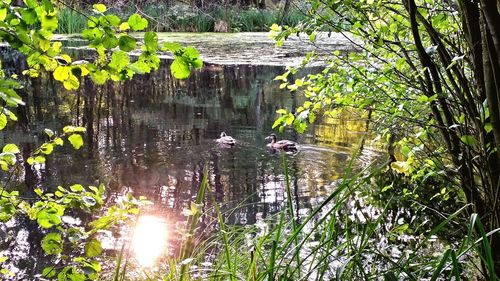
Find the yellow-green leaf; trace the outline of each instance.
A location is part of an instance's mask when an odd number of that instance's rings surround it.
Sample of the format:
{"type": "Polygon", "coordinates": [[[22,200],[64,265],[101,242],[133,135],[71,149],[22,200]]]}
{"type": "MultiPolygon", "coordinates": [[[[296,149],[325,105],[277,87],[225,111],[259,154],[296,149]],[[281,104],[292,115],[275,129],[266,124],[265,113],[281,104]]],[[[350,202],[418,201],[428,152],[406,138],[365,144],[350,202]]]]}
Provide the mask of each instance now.
{"type": "Polygon", "coordinates": [[[404,161],[396,161],[392,163],[391,164],[391,169],[399,173],[408,173],[410,169],[410,167],[408,163],[404,161]]]}
{"type": "Polygon", "coordinates": [[[3,147],[2,152],[5,153],[19,153],[20,151],[18,147],[14,144],[7,144],[3,147]]]}
{"type": "Polygon", "coordinates": [[[6,17],[7,11],[7,9],[5,8],[1,8],[0,11],[0,21],[4,21],[6,17]]]}
{"type": "Polygon", "coordinates": [[[68,79],[70,75],[70,69],[69,67],[60,65],[60,66],[57,67],[53,73],[53,76],[55,80],[60,81],[64,81],[68,79]]]}
{"type": "Polygon", "coordinates": [[[105,5],[103,4],[95,4],[92,6],[94,10],[95,11],[99,13],[103,13],[106,12],[107,9],[105,5]]]}
{"type": "Polygon", "coordinates": [[[83,144],[83,139],[81,135],[77,134],[73,134],[69,136],[68,139],[72,145],[75,149],[80,149],[80,148],[83,144]]]}
{"type": "Polygon", "coordinates": [[[0,113],[0,130],[4,129],[7,124],[7,117],[4,113],[0,113]]]}

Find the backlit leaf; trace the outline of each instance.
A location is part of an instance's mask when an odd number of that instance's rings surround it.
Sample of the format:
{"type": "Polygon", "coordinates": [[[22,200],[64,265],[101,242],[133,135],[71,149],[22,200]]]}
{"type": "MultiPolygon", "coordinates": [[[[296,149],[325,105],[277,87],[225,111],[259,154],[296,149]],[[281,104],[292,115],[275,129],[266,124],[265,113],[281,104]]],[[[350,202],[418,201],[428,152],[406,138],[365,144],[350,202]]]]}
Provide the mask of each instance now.
{"type": "Polygon", "coordinates": [[[4,113],[0,113],[0,130],[4,129],[6,127],[7,123],[7,117],[4,113]]]}
{"type": "Polygon", "coordinates": [[[81,135],[77,134],[73,134],[69,136],[68,139],[72,145],[75,149],[80,149],[80,148],[83,144],[83,139],[81,135]]]}
{"type": "Polygon", "coordinates": [[[94,257],[100,255],[102,252],[101,242],[95,239],[91,239],[85,246],[85,255],[88,257],[94,257]]]}
{"type": "Polygon", "coordinates": [[[18,147],[14,144],[7,144],[3,147],[2,152],[5,153],[19,153],[20,151],[18,147]]]}
{"type": "Polygon", "coordinates": [[[175,58],[171,65],[171,72],[176,79],[184,79],[189,77],[190,73],[189,65],[183,60],[179,58],[175,58]]]}
{"type": "Polygon", "coordinates": [[[43,238],[42,243],[42,249],[48,254],[58,254],[62,252],[62,239],[60,234],[58,233],[49,233],[43,238]]]}
{"type": "Polygon", "coordinates": [[[120,36],[118,43],[120,50],[124,51],[125,52],[129,52],[135,49],[136,47],[136,39],[131,36],[127,35],[124,35],[120,36]]]}
{"type": "Polygon", "coordinates": [[[95,4],[92,6],[95,11],[101,13],[107,12],[106,11],[107,9],[105,5],[103,4],[95,4]]]}
{"type": "Polygon", "coordinates": [[[399,173],[408,173],[410,168],[409,164],[405,161],[396,161],[391,163],[391,169],[399,173]]]}
{"type": "Polygon", "coordinates": [[[55,268],[53,266],[49,266],[49,267],[44,268],[42,272],[42,277],[47,278],[51,278],[55,276],[57,272],[55,268]]]}
{"type": "Polygon", "coordinates": [[[140,31],[145,29],[148,25],[148,21],[140,16],[139,14],[134,14],[129,17],[128,21],[127,21],[130,27],[131,28],[135,31],[140,31]]]}

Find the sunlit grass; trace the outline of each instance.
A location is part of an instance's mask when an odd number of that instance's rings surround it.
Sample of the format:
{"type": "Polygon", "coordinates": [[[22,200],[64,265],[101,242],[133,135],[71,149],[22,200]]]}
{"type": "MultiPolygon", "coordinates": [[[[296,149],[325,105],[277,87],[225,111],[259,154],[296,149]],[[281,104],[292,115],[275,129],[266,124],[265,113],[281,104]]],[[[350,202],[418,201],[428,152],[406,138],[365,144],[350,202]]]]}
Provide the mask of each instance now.
{"type": "MultiPolygon", "coordinates": [[[[230,225],[224,220],[238,209],[228,209],[216,202],[207,178],[206,168],[203,179],[187,225],[179,256],[174,256],[162,265],[162,269],[149,276],[166,280],[344,280],[443,280],[469,278],[473,276],[489,276],[492,281],[495,277],[488,238],[500,230],[485,233],[479,218],[475,215],[466,221],[465,212],[468,206],[464,206],[448,216],[434,227],[419,235],[415,235],[416,240],[410,245],[396,239],[401,234],[396,226],[389,229],[385,225],[394,213],[387,207],[396,199],[390,198],[377,207],[377,215],[362,214],[363,220],[354,220],[349,210],[359,198],[360,191],[369,185],[371,177],[386,165],[370,166],[362,170],[354,168],[355,154],[347,166],[344,178],[338,182],[334,190],[306,215],[298,216],[292,199],[286,158],[283,154],[284,185],[287,195],[286,207],[276,214],[269,215],[257,224],[246,226],[230,225]],[[454,242],[437,239],[442,233],[448,231],[450,227],[463,230],[464,236],[454,242]],[[480,272],[473,268],[480,268],[481,261],[487,264],[488,272],[480,272]],[[390,249],[404,245],[404,253],[391,253],[390,249]],[[200,209],[202,202],[212,202],[212,207],[200,209]],[[197,224],[203,216],[206,229],[197,224]],[[209,235],[198,235],[211,228],[209,235]]],[[[148,248],[147,244],[138,248],[148,248]]]]}

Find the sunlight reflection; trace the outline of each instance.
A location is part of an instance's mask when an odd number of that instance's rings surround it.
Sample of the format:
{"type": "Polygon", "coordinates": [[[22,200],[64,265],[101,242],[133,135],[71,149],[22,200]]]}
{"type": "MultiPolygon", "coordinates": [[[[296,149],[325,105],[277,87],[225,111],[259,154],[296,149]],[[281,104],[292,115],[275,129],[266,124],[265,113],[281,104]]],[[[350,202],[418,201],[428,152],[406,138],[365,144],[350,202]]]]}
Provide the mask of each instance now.
{"type": "Polygon", "coordinates": [[[154,266],[156,262],[163,252],[165,251],[167,239],[167,224],[165,220],[161,218],[153,216],[141,216],[139,219],[135,228],[132,243],[133,250],[138,261],[142,266],[147,267],[154,266]]]}

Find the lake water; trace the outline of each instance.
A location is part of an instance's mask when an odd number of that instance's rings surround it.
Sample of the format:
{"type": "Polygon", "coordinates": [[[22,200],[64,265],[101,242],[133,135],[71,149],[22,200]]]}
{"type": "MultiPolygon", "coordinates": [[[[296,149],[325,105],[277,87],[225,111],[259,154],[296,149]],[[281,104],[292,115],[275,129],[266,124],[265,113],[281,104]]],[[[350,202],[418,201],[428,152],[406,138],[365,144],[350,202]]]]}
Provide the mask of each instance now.
{"type": "MultiPolygon", "coordinates": [[[[160,34],[161,39],[176,40],[199,47],[205,62],[203,69],[194,73],[189,79],[182,81],[173,79],[168,68],[169,61],[165,60],[159,70],[150,75],[138,75],[131,81],[99,87],[86,80],[78,91],[68,92],[48,75],[26,83],[21,93],[28,104],[17,112],[20,121],[1,133],[1,141],[19,143],[25,156],[44,140],[44,127],[59,131],[66,125],[79,125],[87,128],[84,147],[78,151],[68,148],[57,149],[42,169],[34,170],[25,164],[25,170],[12,184],[29,195],[36,186],[48,192],[59,185],[66,186],[76,183],[87,185],[106,184],[110,200],[128,192],[149,198],[154,204],[143,212],[164,218],[173,226],[186,219],[182,213],[194,199],[199,187],[204,166],[208,164],[210,185],[218,202],[226,209],[247,203],[226,217],[227,222],[233,224],[253,224],[265,217],[282,209],[286,204],[286,196],[282,155],[267,151],[265,137],[274,132],[271,127],[280,108],[294,109],[301,105],[300,97],[278,88],[280,84],[272,79],[284,71],[283,65],[299,61],[304,52],[310,49],[305,42],[287,43],[284,49],[275,49],[265,34],[242,34],[236,35],[219,35],[202,34],[198,35],[160,34]],[[237,144],[231,149],[220,148],[215,142],[222,130],[237,139],[237,144]]],[[[365,132],[365,123],[358,115],[347,115],[336,118],[328,118],[310,126],[303,135],[287,131],[280,136],[300,143],[300,151],[295,155],[287,155],[294,200],[299,214],[307,211],[332,190],[332,183],[341,176],[354,150],[359,144],[365,132]]],[[[0,232],[7,237],[7,254],[17,261],[15,265],[27,275],[43,268],[43,262],[36,259],[42,255],[32,243],[38,243],[43,236],[34,230],[35,224],[28,221],[16,221],[2,226],[0,232]]],[[[2,62],[9,72],[18,72],[25,67],[18,55],[2,50],[2,62]]],[[[334,47],[347,48],[345,40],[325,37],[324,50],[332,51],[334,47]]],[[[364,148],[358,164],[371,162],[377,153],[364,148]]],[[[78,39],[61,38],[68,45],[78,46],[78,39]]],[[[306,69],[304,73],[318,70],[306,69]]]]}

